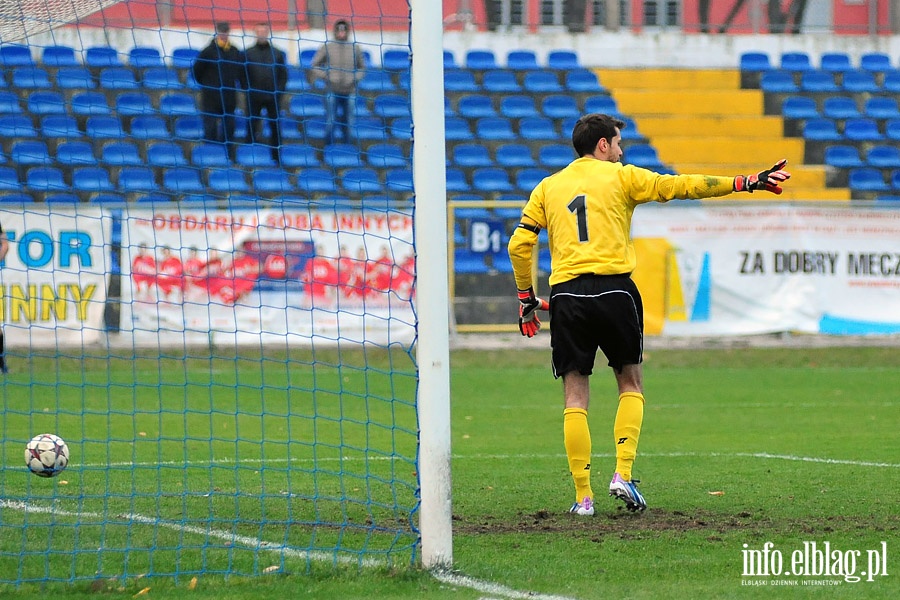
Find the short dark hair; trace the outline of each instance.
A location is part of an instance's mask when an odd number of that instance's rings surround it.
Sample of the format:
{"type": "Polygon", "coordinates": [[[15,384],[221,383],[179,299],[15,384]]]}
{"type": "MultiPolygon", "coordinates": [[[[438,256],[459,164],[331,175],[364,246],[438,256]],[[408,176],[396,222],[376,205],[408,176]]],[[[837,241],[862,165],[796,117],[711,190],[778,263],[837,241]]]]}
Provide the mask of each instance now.
{"type": "Polygon", "coordinates": [[[333,28],[334,32],[336,32],[342,28],[348,31],[350,30],[350,26],[348,21],[343,19],[339,19],[341,20],[336,21],[333,28]]]}
{"type": "Polygon", "coordinates": [[[582,157],[592,154],[600,139],[605,139],[610,143],[617,134],[616,127],[621,131],[625,126],[625,122],[615,117],[600,113],[593,113],[582,116],[575,124],[572,134],[572,144],[578,156],[582,157]]]}
{"type": "Polygon", "coordinates": [[[218,22],[215,27],[217,33],[228,33],[230,30],[230,24],[227,22],[218,22]]]}

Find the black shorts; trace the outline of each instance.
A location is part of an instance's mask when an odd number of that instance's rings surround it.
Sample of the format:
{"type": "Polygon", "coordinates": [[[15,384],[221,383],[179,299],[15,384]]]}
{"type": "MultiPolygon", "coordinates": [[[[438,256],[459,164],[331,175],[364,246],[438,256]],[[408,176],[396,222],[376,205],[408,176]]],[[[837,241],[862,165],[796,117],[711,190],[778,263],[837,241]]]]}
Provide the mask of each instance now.
{"type": "Polygon", "coordinates": [[[623,366],[642,363],[643,329],[643,308],[640,293],[629,275],[583,275],[571,280],[552,286],[550,304],[552,363],[554,376],[559,377],[574,370],[583,375],[591,375],[598,349],[607,357],[609,366],[620,372],[623,366]]]}

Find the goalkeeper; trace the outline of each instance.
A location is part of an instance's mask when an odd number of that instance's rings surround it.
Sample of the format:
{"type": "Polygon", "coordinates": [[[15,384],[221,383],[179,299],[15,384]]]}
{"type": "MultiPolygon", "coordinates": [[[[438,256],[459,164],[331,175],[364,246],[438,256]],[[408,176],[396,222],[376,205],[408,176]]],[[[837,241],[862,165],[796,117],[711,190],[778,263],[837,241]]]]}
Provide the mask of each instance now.
{"type": "Polygon", "coordinates": [[[630,235],[634,207],[651,201],[664,202],[677,198],[709,198],[737,192],[766,191],[781,194],[780,184],[788,179],[784,160],[754,175],[730,177],[702,175],[663,175],[619,162],[623,153],[620,144],[623,121],[605,114],[588,114],[577,120],[571,138],[578,158],[558,173],[544,179],[533,191],[508,247],[518,290],[520,332],[532,338],[541,326],[536,310],[549,308],[546,301],[535,297],[532,285],[532,252],[541,229],[547,229],[552,263],[550,300],[552,363],[554,377],[564,379],[564,443],[577,498],[569,512],[587,517],[594,514],[594,496],[590,482],[591,438],[588,424],[589,382],[598,348],[603,352],[615,373],[620,397],[613,430],[617,465],[609,487],[609,495],[624,501],[628,511],[643,511],[647,505],[632,476],[644,408],[642,377],[643,309],[641,297],[630,276],[636,265],[635,250],[630,235]]]}

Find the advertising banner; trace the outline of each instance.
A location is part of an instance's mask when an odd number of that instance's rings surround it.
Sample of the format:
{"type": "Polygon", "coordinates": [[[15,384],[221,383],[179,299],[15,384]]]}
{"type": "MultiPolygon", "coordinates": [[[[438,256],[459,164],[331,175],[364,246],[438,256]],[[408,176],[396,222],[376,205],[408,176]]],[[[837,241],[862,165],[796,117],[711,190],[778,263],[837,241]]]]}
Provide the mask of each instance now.
{"type": "Polygon", "coordinates": [[[79,346],[97,343],[104,331],[103,317],[107,296],[107,277],[110,270],[109,246],[111,219],[102,215],[100,210],[65,211],[29,208],[25,211],[0,211],[0,223],[9,242],[9,251],[0,266],[0,313],[3,319],[6,344],[12,346],[53,347],[58,346],[79,346]]]}
{"type": "Polygon", "coordinates": [[[184,207],[152,211],[130,210],[123,218],[122,269],[122,333],[132,332],[137,343],[208,339],[229,343],[310,343],[312,338],[376,343],[409,342],[414,338],[415,328],[412,301],[414,274],[413,230],[411,213],[333,209],[204,211],[184,207]]]}

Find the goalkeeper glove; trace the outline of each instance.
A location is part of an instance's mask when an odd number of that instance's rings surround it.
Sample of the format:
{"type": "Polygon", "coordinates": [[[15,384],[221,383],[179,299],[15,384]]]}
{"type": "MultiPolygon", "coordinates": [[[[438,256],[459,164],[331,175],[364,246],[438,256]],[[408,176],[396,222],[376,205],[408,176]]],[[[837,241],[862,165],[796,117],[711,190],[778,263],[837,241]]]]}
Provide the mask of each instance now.
{"type": "Polygon", "coordinates": [[[519,308],[519,327],[520,331],[523,336],[532,337],[539,331],[541,324],[537,314],[537,310],[549,310],[549,304],[546,300],[535,297],[533,287],[526,290],[518,290],[519,308]]]}
{"type": "Polygon", "coordinates": [[[790,173],[782,169],[786,164],[786,159],[782,159],[775,164],[772,168],[762,171],[754,175],[744,176],[736,176],[734,179],[734,191],[739,192],[746,191],[751,193],[756,190],[765,190],[777,194],[781,194],[783,189],[778,185],[790,178],[790,173]]]}

